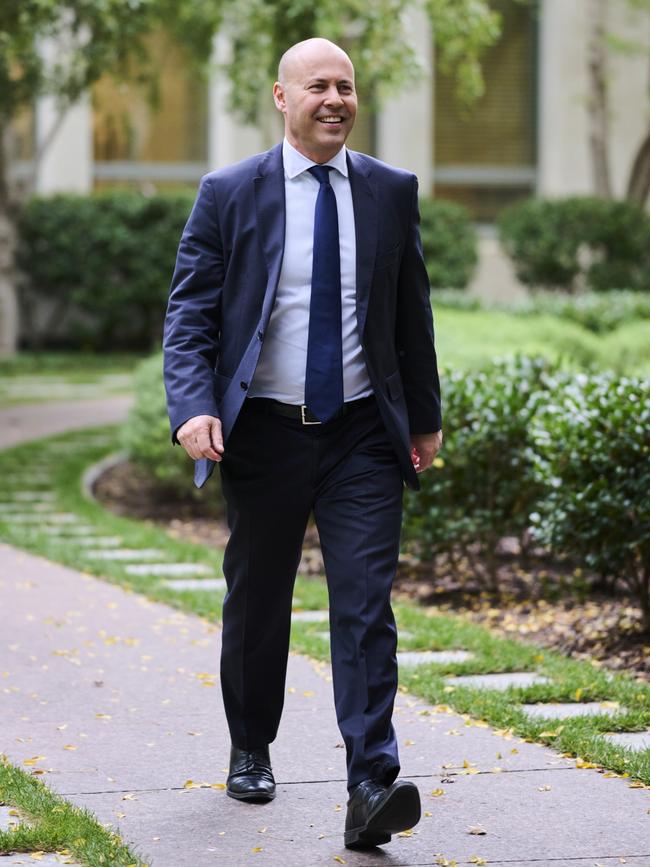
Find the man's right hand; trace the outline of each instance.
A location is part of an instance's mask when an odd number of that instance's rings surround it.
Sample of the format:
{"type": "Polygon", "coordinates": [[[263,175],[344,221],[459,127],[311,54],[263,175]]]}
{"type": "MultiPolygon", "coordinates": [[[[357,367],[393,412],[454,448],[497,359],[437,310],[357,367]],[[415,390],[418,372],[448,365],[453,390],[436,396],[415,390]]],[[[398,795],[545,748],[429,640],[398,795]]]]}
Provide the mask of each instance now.
{"type": "Polygon", "coordinates": [[[177,431],[176,438],[186,451],[189,456],[195,460],[202,458],[208,458],[217,462],[221,461],[224,450],[221,423],[220,419],[209,415],[201,415],[192,418],[185,422],[177,431]]]}

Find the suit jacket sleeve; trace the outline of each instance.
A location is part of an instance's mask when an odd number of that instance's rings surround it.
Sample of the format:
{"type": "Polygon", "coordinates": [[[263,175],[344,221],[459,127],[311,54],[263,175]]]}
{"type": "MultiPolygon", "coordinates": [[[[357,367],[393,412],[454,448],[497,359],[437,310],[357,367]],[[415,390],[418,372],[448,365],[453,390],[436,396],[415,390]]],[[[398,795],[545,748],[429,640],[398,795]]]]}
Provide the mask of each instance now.
{"type": "Polygon", "coordinates": [[[442,426],[440,387],[434,339],[433,321],[430,299],[430,285],[424,261],[419,229],[418,182],[414,175],[408,232],[400,269],[397,299],[396,328],[396,343],[409,420],[410,434],[425,434],[440,430],[442,426]]]}
{"type": "Polygon", "coordinates": [[[176,443],[176,432],[183,423],[193,417],[204,414],[218,417],[218,409],[214,393],[214,374],[219,351],[222,290],[224,275],[223,248],[213,187],[209,177],[205,176],[201,181],[196,200],[180,240],[166,314],[163,341],[164,377],[172,439],[176,443]]]}

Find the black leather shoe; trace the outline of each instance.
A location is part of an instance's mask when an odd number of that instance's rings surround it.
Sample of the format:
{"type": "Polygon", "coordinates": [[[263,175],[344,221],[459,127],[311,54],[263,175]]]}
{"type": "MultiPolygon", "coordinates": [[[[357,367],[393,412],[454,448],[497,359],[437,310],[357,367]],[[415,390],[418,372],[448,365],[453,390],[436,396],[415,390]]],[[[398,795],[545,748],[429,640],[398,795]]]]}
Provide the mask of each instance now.
{"type": "Polygon", "coordinates": [[[392,834],[412,828],[420,820],[421,810],[418,788],[413,783],[406,781],[398,781],[387,787],[367,779],[355,788],[348,802],[344,839],[345,846],[352,849],[368,848],[390,842],[392,834]]]}
{"type": "Polygon", "coordinates": [[[231,748],[229,774],[227,780],[226,792],[230,797],[251,802],[263,802],[272,800],[275,796],[275,783],[272,771],[268,746],[248,751],[233,746],[231,748]]]}

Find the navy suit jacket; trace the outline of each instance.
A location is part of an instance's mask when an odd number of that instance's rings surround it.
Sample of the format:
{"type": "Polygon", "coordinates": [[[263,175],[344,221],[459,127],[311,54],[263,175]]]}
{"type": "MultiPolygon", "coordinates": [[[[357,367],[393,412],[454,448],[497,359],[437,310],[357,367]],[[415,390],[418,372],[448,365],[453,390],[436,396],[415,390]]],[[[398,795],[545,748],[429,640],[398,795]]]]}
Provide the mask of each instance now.
{"type": "MultiPolygon", "coordinates": [[[[204,176],[180,242],[167,311],[163,340],[165,384],[173,443],[179,426],[194,416],[205,414],[221,418],[225,448],[253,376],[274,302],[282,264],[285,227],[285,186],[281,144],[270,150],[204,176]]],[[[410,434],[435,432],[441,428],[440,394],[429,293],[430,288],[421,250],[416,176],[348,149],[348,164],[355,222],[357,319],[365,361],[380,413],[409,487],[420,487],[410,457],[410,434]]],[[[210,476],[215,463],[207,459],[195,461],[195,482],[200,488],[210,476]]]]}

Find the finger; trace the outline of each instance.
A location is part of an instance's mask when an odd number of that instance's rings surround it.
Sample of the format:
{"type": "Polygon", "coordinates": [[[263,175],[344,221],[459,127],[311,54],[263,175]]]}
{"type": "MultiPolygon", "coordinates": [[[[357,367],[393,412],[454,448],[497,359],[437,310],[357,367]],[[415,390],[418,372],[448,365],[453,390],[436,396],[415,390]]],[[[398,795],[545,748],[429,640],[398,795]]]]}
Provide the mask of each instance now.
{"type": "Polygon", "coordinates": [[[201,430],[197,438],[197,447],[201,457],[205,457],[215,461],[221,461],[222,457],[221,453],[217,451],[213,447],[209,429],[207,428],[201,430]]]}
{"type": "Polygon", "coordinates": [[[219,419],[215,419],[210,428],[210,436],[213,449],[218,452],[223,453],[224,449],[221,423],[219,419]]]}

